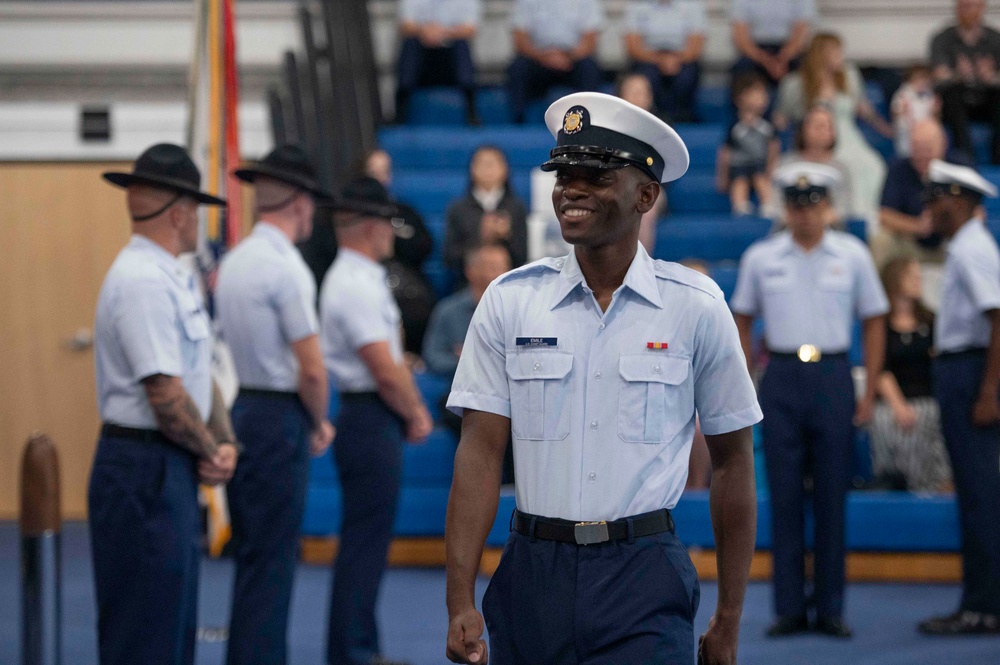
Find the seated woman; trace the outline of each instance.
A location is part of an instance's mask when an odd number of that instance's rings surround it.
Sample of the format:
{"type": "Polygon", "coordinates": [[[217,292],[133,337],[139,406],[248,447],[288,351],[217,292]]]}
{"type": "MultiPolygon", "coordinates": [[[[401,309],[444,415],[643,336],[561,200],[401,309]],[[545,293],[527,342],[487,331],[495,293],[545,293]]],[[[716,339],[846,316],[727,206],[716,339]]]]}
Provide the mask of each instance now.
{"type": "MultiPolygon", "coordinates": [[[[795,131],[792,150],[783,154],[778,160],[777,168],[787,163],[805,161],[827,165],[837,170],[841,176],[840,185],[831,192],[830,224],[837,224],[858,214],[851,207],[849,166],[834,156],[837,143],[836,127],[832,111],[825,104],[816,104],[809,109],[795,131]]],[[[781,219],[781,197],[773,197],[773,204],[765,212],[766,216],[773,219],[781,219]]]]}
{"type": "Polygon", "coordinates": [[[898,258],[886,265],[882,272],[883,285],[890,301],[890,312],[888,316],[885,368],[878,380],[879,401],[875,409],[870,438],[873,469],[878,480],[887,485],[904,486],[911,491],[928,492],[947,490],[950,486],[950,469],[941,431],[939,407],[932,395],[931,376],[931,351],[933,347],[933,316],[920,302],[922,290],[920,265],[914,258],[898,258]]]}
{"type": "Polygon", "coordinates": [[[452,202],[447,208],[444,256],[445,264],[459,276],[459,281],[464,283],[464,257],[469,250],[482,244],[503,243],[510,251],[512,268],[525,264],[527,257],[527,209],[521,199],[511,191],[509,180],[509,169],[506,157],[501,148],[485,144],[477,149],[470,160],[469,171],[469,184],[467,194],[452,202]]]}
{"type": "Polygon", "coordinates": [[[886,168],[883,158],[868,143],[857,124],[859,117],[888,139],[894,136],[892,126],[877,113],[865,96],[862,78],[856,65],[845,63],[841,38],[829,33],[815,35],[807,52],[801,69],[783,79],[779,90],[774,119],[777,127],[782,130],[790,123],[800,122],[811,107],[818,102],[826,103],[833,113],[838,141],[833,155],[850,166],[849,176],[853,212],[861,214],[866,219],[876,220],[886,168]]]}

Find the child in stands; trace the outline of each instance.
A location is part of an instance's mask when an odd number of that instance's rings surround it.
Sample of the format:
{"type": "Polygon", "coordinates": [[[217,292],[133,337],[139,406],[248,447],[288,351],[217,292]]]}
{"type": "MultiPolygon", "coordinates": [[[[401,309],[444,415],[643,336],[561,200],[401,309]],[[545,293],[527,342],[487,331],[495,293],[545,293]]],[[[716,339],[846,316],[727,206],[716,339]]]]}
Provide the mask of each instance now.
{"type": "Polygon", "coordinates": [[[781,147],[773,126],[764,117],[770,102],[770,94],[762,76],[752,72],[740,76],[733,82],[732,95],[736,109],[736,117],[719,149],[717,163],[717,186],[720,192],[729,193],[733,215],[753,215],[754,209],[750,200],[751,190],[755,193],[761,209],[767,209],[771,196],[771,175],[781,147]]]}

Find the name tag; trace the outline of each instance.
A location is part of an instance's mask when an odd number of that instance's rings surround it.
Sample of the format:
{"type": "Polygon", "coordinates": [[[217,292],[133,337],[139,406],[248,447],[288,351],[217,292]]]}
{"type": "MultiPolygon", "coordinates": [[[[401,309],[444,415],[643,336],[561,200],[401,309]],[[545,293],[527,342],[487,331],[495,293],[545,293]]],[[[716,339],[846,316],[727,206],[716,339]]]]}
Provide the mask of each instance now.
{"type": "Polygon", "coordinates": [[[557,338],[553,337],[518,337],[514,340],[517,347],[557,347],[557,338]]]}

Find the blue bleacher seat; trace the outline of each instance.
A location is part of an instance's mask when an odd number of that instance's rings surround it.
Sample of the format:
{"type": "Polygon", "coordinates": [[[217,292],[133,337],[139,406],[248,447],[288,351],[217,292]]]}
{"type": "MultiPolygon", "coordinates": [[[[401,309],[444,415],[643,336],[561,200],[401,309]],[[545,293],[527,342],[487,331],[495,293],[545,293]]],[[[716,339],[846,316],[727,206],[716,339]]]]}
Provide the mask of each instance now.
{"type": "Polygon", "coordinates": [[[696,106],[700,123],[716,123],[724,125],[731,120],[731,108],[729,90],[724,86],[702,86],[697,93],[696,106]]]}
{"type": "Polygon", "coordinates": [[[861,219],[851,219],[845,221],[845,230],[858,238],[863,242],[867,243],[867,224],[865,220],[861,219]]]}
{"type": "Polygon", "coordinates": [[[465,99],[460,89],[453,87],[432,87],[430,88],[420,88],[414,91],[411,98],[406,123],[411,126],[440,125],[464,125],[466,121],[465,114],[465,99]]]}
{"type": "Polygon", "coordinates": [[[424,444],[404,446],[403,481],[405,486],[450,486],[452,480],[454,459],[457,443],[455,435],[448,429],[441,427],[436,427],[424,444]]]}
{"type": "Polygon", "coordinates": [[[442,397],[450,390],[451,384],[451,379],[428,371],[414,372],[414,379],[416,386],[428,407],[431,413],[432,418],[436,421],[440,420],[440,415],[439,403],[442,397]]]}
{"type": "Polygon", "coordinates": [[[408,168],[421,169],[438,168],[465,169],[475,149],[485,143],[498,145],[504,150],[512,169],[536,167],[546,160],[553,143],[551,136],[543,126],[532,125],[520,127],[508,126],[503,128],[425,127],[417,129],[410,127],[393,127],[380,130],[379,137],[380,145],[392,156],[395,170],[408,168]]]}
{"type": "Polygon", "coordinates": [[[657,240],[654,255],[658,258],[670,261],[678,261],[688,258],[696,258],[706,261],[739,260],[745,250],[755,241],[768,235],[772,225],[770,220],[747,217],[734,219],[727,215],[674,215],[662,222],[657,228],[657,240]]]}
{"type": "Polygon", "coordinates": [[[477,92],[476,99],[477,110],[484,125],[492,126],[509,124],[512,119],[506,90],[500,87],[484,87],[477,92]]]}
{"type": "Polygon", "coordinates": [[[718,284],[724,295],[727,302],[729,301],[735,288],[737,276],[737,267],[733,264],[728,265],[714,266],[710,267],[710,274],[713,280],[718,284]]]}
{"type": "Polygon", "coordinates": [[[728,196],[717,192],[715,188],[715,176],[713,172],[707,171],[691,171],[678,180],[669,184],[668,193],[668,207],[672,213],[681,214],[710,213],[724,214],[728,215],[731,205],[728,196]]]}
{"type": "Polygon", "coordinates": [[[456,275],[443,264],[440,257],[431,257],[424,264],[423,269],[423,273],[430,283],[435,292],[436,297],[440,299],[452,293],[456,275]]]}
{"type": "Polygon", "coordinates": [[[706,172],[714,173],[717,151],[724,138],[725,127],[715,124],[681,124],[673,126],[683,140],[689,152],[691,162],[689,174],[696,172],[706,172]]]}
{"type": "Polygon", "coordinates": [[[866,81],[864,85],[864,90],[868,100],[877,112],[884,118],[889,119],[891,118],[888,100],[881,85],[876,81],[866,81]]]}

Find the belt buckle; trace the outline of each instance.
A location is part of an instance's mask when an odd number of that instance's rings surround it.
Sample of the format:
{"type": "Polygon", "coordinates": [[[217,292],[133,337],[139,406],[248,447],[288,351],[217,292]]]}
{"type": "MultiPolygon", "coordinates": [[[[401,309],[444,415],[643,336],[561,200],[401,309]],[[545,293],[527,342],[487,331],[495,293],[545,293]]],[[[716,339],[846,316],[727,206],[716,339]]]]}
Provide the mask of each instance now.
{"type": "Polygon", "coordinates": [[[797,352],[797,355],[800,361],[806,363],[814,363],[819,361],[822,357],[822,353],[819,348],[811,344],[805,344],[800,346],[797,352]]]}
{"type": "Polygon", "coordinates": [[[610,540],[608,528],[606,520],[597,522],[579,522],[574,525],[574,534],[575,540],[578,545],[586,545],[603,543],[610,540]]]}

